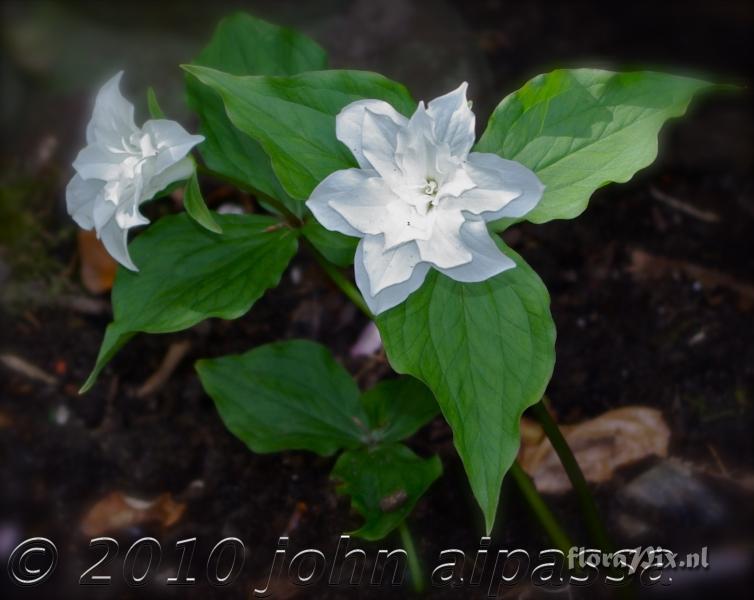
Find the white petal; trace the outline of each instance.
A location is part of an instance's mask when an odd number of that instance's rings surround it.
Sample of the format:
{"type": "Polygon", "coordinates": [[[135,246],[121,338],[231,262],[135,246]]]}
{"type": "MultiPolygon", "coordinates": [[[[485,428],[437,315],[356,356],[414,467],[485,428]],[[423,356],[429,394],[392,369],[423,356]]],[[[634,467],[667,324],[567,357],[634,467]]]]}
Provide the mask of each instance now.
{"type": "Polygon", "coordinates": [[[364,197],[363,191],[370,179],[378,178],[378,174],[374,171],[353,168],[337,171],[326,177],[313,191],[306,204],[318,221],[327,229],[339,232],[349,236],[362,237],[363,233],[352,225],[336,210],[332,207],[332,203],[347,204],[357,201],[356,199],[364,197]]]}
{"type": "Polygon", "coordinates": [[[470,252],[465,246],[465,241],[461,238],[460,229],[465,219],[460,210],[446,210],[436,206],[437,213],[431,236],[426,240],[417,240],[417,244],[422,260],[426,261],[439,268],[450,268],[467,263],[473,259],[470,252]]]}
{"type": "Polygon", "coordinates": [[[391,213],[391,220],[383,220],[384,226],[382,230],[385,236],[385,249],[391,249],[410,241],[429,239],[432,235],[435,218],[433,213],[422,214],[406,202],[400,202],[389,205],[388,209],[391,213]]]}
{"type": "Polygon", "coordinates": [[[418,258],[418,253],[412,244],[407,244],[381,254],[382,241],[379,236],[367,236],[359,242],[356,253],[354,263],[356,283],[370,310],[377,315],[403,302],[407,297],[421,286],[430,268],[427,263],[415,262],[418,258]],[[385,271],[390,271],[390,277],[384,281],[396,281],[391,285],[381,288],[376,292],[372,292],[372,277],[381,277],[377,271],[387,263],[391,264],[385,271]],[[370,274],[370,269],[375,271],[375,275],[370,274]]]}
{"type": "Polygon", "coordinates": [[[475,116],[468,104],[466,92],[468,86],[465,81],[455,90],[428,102],[427,112],[434,122],[435,137],[438,143],[448,143],[453,156],[464,158],[473,146],[475,138],[475,116]]]}
{"type": "Polygon", "coordinates": [[[165,119],[148,120],[143,127],[143,132],[151,138],[153,145],[157,152],[157,160],[153,173],[158,174],[181,160],[189,153],[192,148],[204,140],[203,136],[190,134],[177,122],[165,119]]]}
{"type": "Polygon", "coordinates": [[[138,205],[134,201],[121,206],[118,206],[115,212],[115,219],[119,227],[123,229],[127,229],[148,224],[149,220],[140,213],[138,205]]]}
{"type": "Polygon", "coordinates": [[[476,184],[469,176],[465,169],[461,168],[457,168],[452,172],[451,176],[444,179],[438,193],[438,199],[441,200],[447,196],[458,197],[466,191],[474,188],[476,184]]]}
{"type": "Polygon", "coordinates": [[[515,267],[515,262],[502,253],[493,240],[488,232],[485,222],[480,219],[473,219],[465,222],[461,229],[461,236],[467,249],[472,253],[472,262],[448,269],[437,269],[443,274],[459,282],[477,282],[486,280],[508,269],[515,267]]]}
{"type": "Polygon", "coordinates": [[[127,268],[134,271],[138,271],[138,269],[131,260],[128,250],[127,243],[128,230],[119,227],[113,218],[97,233],[108,252],[114,259],[127,268]]]}
{"type": "Polygon", "coordinates": [[[542,197],[544,186],[534,172],[518,162],[504,159],[493,153],[470,153],[466,167],[467,172],[477,187],[463,193],[459,199],[452,200],[453,206],[460,207],[473,214],[481,215],[486,222],[505,217],[521,217],[533,209],[542,197]]]}
{"type": "Polygon", "coordinates": [[[365,109],[362,130],[362,153],[372,167],[389,183],[400,185],[404,177],[396,158],[397,137],[401,127],[387,116],[371,112],[369,109],[365,109]]]}
{"type": "Polygon", "coordinates": [[[87,127],[86,133],[87,143],[92,144],[97,143],[113,147],[122,147],[123,141],[127,139],[138,130],[134,122],[134,106],[122,96],[119,86],[123,71],[121,71],[104,84],[98,93],[95,102],[92,117],[87,127]]]}
{"type": "Polygon", "coordinates": [[[188,179],[194,171],[195,167],[194,163],[190,157],[184,157],[184,158],[153,177],[148,178],[143,189],[139,203],[152,199],[157,193],[163,190],[173,183],[188,179]]]}
{"type": "Polygon", "coordinates": [[[344,107],[336,117],[336,137],[347,146],[354,156],[360,167],[365,168],[372,168],[362,152],[362,143],[363,135],[362,131],[365,112],[368,108],[372,113],[383,115],[391,119],[395,124],[404,126],[408,119],[399,113],[388,103],[380,100],[358,100],[344,107]]]}
{"type": "Polygon", "coordinates": [[[101,193],[104,186],[104,182],[99,180],[84,180],[77,173],[71,180],[66,188],[66,203],[68,213],[81,228],[88,230],[92,229],[94,225],[93,215],[95,202],[101,193]]]}
{"type": "Polygon", "coordinates": [[[121,153],[116,153],[112,152],[104,146],[99,144],[88,145],[79,152],[73,163],[73,167],[83,179],[99,179],[104,181],[117,179],[124,170],[124,160],[128,155],[121,153]]]}
{"type": "Polygon", "coordinates": [[[116,204],[108,200],[107,201],[104,197],[97,200],[94,205],[92,214],[95,228],[98,232],[114,217],[116,210],[116,204]]]}
{"type": "Polygon", "coordinates": [[[374,295],[388,287],[405,281],[409,279],[415,267],[421,260],[416,244],[412,242],[386,250],[383,235],[368,235],[361,244],[363,263],[370,282],[369,291],[374,295]]]}
{"type": "Polygon", "coordinates": [[[433,124],[432,120],[427,113],[423,102],[419,102],[417,108],[405,127],[400,130],[398,134],[396,147],[397,159],[407,183],[421,186],[425,185],[427,178],[437,176],[437,157],[438,149],[434,141],[433,124]]]}
{"type": "Polygon", "coordinates": [[[383,179],[376,177],[366,179],[359,189],[355,190],[350,197],[340,197],[330,201],[330,207],[339,213],[349,225],[363,234],[371,234],[376,235],[401,226],[411,213],[411,207],[400,200],[392,191],[383,179]]]}

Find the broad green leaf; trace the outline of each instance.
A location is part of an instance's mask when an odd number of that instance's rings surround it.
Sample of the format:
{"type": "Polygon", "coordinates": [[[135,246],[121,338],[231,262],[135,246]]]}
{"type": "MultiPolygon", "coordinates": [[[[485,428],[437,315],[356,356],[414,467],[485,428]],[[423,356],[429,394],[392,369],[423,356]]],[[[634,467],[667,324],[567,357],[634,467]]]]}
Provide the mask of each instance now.
{"type": "MultiPolygon", "coordinates": [[[[312,40],[291,30],[273,25],[240,12],[223,20],[218,26],[210,43],[192,64],[221,69],[235,75],[290,75],[305,71],[324,69],[327,61],[325,51],[312,40]]],[[[281,187],[271,167],[269,158],[258,143],[232,125],[227,116],[221,98],[213,91],[189,75],[186,82],[189,106],[199,114],[201,121],[201,132],[206,138],[199,149],[209,169],[245,188],[249,188],[280,200],[296,215],[302,216],[304,208],[301,202],[293,200],[281,187]]]]}
{"type": "Polygon", "coordinates": [[[268,288],[276,286],[297,248],[297,234],[271,217],[251,215],[213,215],[223,230],[222,236],[201,228],[185,214],[162,217],[131,243],[128,249],[140,272],[119,268],[112,293],[114,319],[107,329],[94,369],[82,388],[82,394],[92,386],[101,370],[127,340],[136,332],[165,333],[186,329],[207,318],[235,319],[246,313],[268,288]]]}
{"type": "Polygon", "coordinates": [[[380,540],[401,523],[414,507],[417,501],[442,472],[442,465],[437,455],[427,459],[420,458],[402,444],[390,444],[346,451],[340,456],[331,475],[342,483],[336,488],[339,493],[351,496],[352,505],[366,520],[353,534],[368,540],[380,540]]]}
{"type": "Polygon", "coordinates": [[[665,120],[683,114],[693,96],[712,85],[704,81],[654,72],[617,73],[595,69],[555,70],[536,77],[508,96],[498,105],[475,149],[481,152],[492,152],[524,164],[535,172],[547,187],[541,202],[525,219],[536,223],[575,217],[584,211],[593,192],[608,182],[627,182],[637,171],[649,165],[657,156],[658,134],[665,120]]]}
{"type": "Polygon", "coordinates": [[[205,390],[213,400],[226,426],[254,452],[275,452],[288,449],[302,449],[329,456],[341,448],[357,448],[363,443],[366,416],[359,402],[359,390],[351,376],[332,357],[329,350],[318,344],[303,339],[269,344],[253,349],[245,354],[198,361],[196,367],[205,390]]]}
{"type": "Polygon", "coordinates": [[[483,511],[488,531],[493,525],[503,477],[513,461],[519,448],[519,423],[522,412],[540,399],[553,372],[555,329],[549,309],[549,294],[539,277],[516,253],[499,242],[502,250],[517,263],[515,267],[481,283],[462,284],[432,270],[421,288],[400,305],[379,316],[377,322],[390,363],[397,372],[409,374],[423,381],[432,390],[445,417],[453,431],[455,445],[464,464],[471,487],[483,511]]]}
{"type": "Polygon", "coordinates": [[[411,377],[402,377],[397,379],[382,381],[363,394],[361,401],[367,414],[371,443],[380,443],[398,442],[410,436],[439,413],[439,408],[432,394],[423,383],[411,377]]]}
{"type": "Polygon", "coordinates": [[[165,114],[160,106],[154,89],[150,86],[147,90],[147,100],[148,108],[150,115],[152,119],[165,119],[165,114]]]}
{"type": "Polygon", "coordinates": [[[346,267],[354,263],[354,258],[359,239],[326,229],[313,217],[308,217],[305,221],[303,226],[300,231],[312,245],[330,262],[341,267],[346,267]]]}
{"type": "Polygon", "coordinates": [[[218,224],[207,207],[203,198],[199,184],[196,172],[195,170],[186,186],[184,196],[184,207],[189,216],[206,229],[217,234],[222,234],[222,229],[218,224]]]}
{"type": "Polygon", "coordinates": [[[356,166],[352,154],[335,136],[335,117],[342,108],[353,101],[368,98],[385,100],[404,114],[411,114],[416,106],[405,87],[378,74],[369,72],[332,70],[304,73],[288,77],[239,77],[217,70],[185,64],[184,69],[221,95],[231,122],[239,129],[259,142],[272,161],[272,167],[286,191],[294,198],[305,200],[320,181],[334,171],[356,166]]]}

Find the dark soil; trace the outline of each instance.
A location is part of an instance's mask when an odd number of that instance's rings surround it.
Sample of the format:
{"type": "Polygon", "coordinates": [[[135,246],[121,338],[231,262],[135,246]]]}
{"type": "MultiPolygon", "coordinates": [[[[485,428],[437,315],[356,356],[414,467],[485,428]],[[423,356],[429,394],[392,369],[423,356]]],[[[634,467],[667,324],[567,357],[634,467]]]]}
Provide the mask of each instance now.
{"type": "MultiPolygon", "coordinates": [[[[290,558],[297,549],[318,548],[331,560],[340,534],[359,524],[327,476],[333,462],[304,452],[256,456],[226,430],[192,369],[193,360],[242,351],[266,342],[299,336],[327,344],[365,387],[391,372],[384,359],[352,359],[348,352],[366,322],[328,282],[304,251],[296,258],[282,282],[237,322],[211,321],[183,334],[135,337],[103,373],[94,390],[81,397],[76,391],[93,364],[109,316],[60,306],[61,298],[87,298],[74,271],[74,229],[61,212],[62,187],[69,173],[62,159],[37,170],[7,172],[4,180],[30,179],[40,186],[32,205],[39,210],[28,239],[15,232],[0,267],[13,270],[5,285],[17,291],[0,306],[0,352],[17,354],[58,379],[52,386],[8,370],[0,370],[0,537],[14,541],[38,535],[54,539],[61,554],[55,578],[38,591],[4,587],[10,597],[69,598],[245,598],[266,581],[279,535],[291,536],[290,558]],[[96,590],[79,588],[78,577],[96,559],[78,525],[90,505],[115,489],[147,499],[167,491],[188,507],[185,516],[170,529],[145,526],[112,533],[121,545],[121,558],[112,563],[113,586],[96,590]],[[172,574],[180,557],[175,541],[196,536],[196,587],[174,588],[156,584],[134,590],[121,583],[120,560],[131,542],[150,534],[164,547],[160,575],[172,574]],[[247,560],[240,578],[223,590],[208,587],[204,573],[207,555],[216,542],[231,535],[246,543],[247,560]],[[192,348],[170,380],[154,394],[138,399],[133,392],[157,369],[170,343],[189,339],[192,348]],[[45,259],[19,255],[41,251],[45,259]]],[[[535,268],[550,289],[558,333],[556,369],[547,393],[561,423],[576,422],[616,407],[638,404],[660,408],[672,431],[671,455],[695,465],[703,490],[684,500],[684,511],[639,511],[652,534],[637,538],[625,524],[630,508],[622,502],[622,487],[655,464],[653,459],[619,472],[612,481],[596,489],[600,507],[619,546],[651,543],[687,553],[710,545],[712,567],[708,579],[681,579],[662,596],[744,598],[752,538],[751,488],[743,483],[754,471],[751,430],[754,387],[754,286],[752,142],[754,132],[749,91],[711,96],[697,103],[689,116],[664,129],[658,161],[627,184],[602,188],[579,219],[537,226],[520,225],[504,237],[535,268]],[[702,220],[657,199],[668,196],[697,210],[715,213],[717,221],[702,220]],[[743,555],[744,565],[713,568],[717,556],[743,555]],[[637,251],[653,257],[637,271],[637,251]],[[710,516],[712,497],[723,516],[710,516]]],[[[703,72],[740,83],[751,70],[752,6],[747,2],[689,3],[506,3],[457,1],[454,8],[485,56],[492,76],[489,92],[478,102],[483,112],[532,75],[560,65],[648,65],[703,72]]],[[[440,550],[461,547],[472,561],[482,532],[481,516],[471,496],[447,426],[439,417],[410,441],[417,453],[441,455],[446,473],[419,503],[409,522],[427,569],[437,564],[440,550]]],[[[493,544],[537,552],[551,545],[511,485],[506,481],[493,544]]],[[[409,589],[328,587],[300,590],[281,580],[276,583],[277,598],[410,598],[409,589]]],[[[547,497],[576,540],[588,542],[574,496],[547,497]]],[[[471,598],[481,592],[465,588],[430,592],[432,598],[471,598]]],[[[357,542],[373,559],[378,549],[400,547],[397,535],[375,545],[357,542]]],[[[608,592],[572,589],[573,597],[592,598],[608,592]]],[[[537,597],[538,590],[518,590],[516,597],[537,597]]]]}

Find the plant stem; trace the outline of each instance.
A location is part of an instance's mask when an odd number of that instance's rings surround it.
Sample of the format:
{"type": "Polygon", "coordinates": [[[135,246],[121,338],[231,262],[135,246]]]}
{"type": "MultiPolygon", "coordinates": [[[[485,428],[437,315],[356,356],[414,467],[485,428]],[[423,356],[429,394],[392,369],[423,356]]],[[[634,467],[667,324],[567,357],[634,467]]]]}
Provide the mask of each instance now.
{"type": "Polygon", "coordinates": [[[530,508],[537,518],[545,531],[558,549],[562,551],[567,556],[573,544],[568,535],[560,526],[556,518],[543,499],[526,473],[516,460],[511,467],[510,471],[520,490],[527,502],[530,508]]]}
{"type": "Polygon", "coordinates": [[[318,251],[309,243],[310,249],[317,262],[334,283],[370,320],[374,320],[374,316],[367,306],[357,288],[343,274],[336,266],[331,263],[318,251]]]}
{"type": "Polygon", "coordinates": [[[399,527],[399,531],[402,543],[408,558],[408,564],[413,587],[416,593],[422,593],[425,588],[425,584],[422,567],[414,544],[412,536],[404,518],[399,527]]]}
{"type": "Polygon", "coordinates": [[[542,401],[540,401],[531,409],[535,417],[539,422],[557,454],[576,492],[591,540],[600,549],[607,552],[611,551],[612,544],[600,518],[596,503],[590,491],[585,478],[571,449],[559,428],[542,401]]]}

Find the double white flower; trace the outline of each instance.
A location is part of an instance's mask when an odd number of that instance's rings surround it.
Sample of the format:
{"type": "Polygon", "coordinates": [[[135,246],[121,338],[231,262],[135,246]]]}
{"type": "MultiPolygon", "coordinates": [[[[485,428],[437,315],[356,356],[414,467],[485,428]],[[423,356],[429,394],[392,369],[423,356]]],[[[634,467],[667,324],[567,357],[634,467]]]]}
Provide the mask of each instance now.
{"type": "Polygon", "coordinates": [[[194,165],[187,153],[197,144],[203,141],[203,136],[188,134],[182,126],[174,121],[162,119],[148,120],[141,129],[134,124],[134,106],[121,95],[119,88],[122,71],[103,86],[97,96],[92,117],[86,129],[87,146],[79,153],[73,164],[77,172],[66,188],[67,211],[81,228],[89,230],[94,229],[108,251],[116,260],[129,269],[138,270],[128,254],[127,237],[129,229],[150,222],[139,212],[139,206],[172,183],[188,178],[193,173],[194,165]]]}
{"type": "Polygon", "coordinates": [[[370,310],[378,314],[401,303],[422,284],[431,267],[460,282],[480,282],[516,265],[503,254],[489,235],[485,222],[505,217],[521,217],[540,201],[544,186],[533,172],[519,163],[503,159],[495,154],[470,152],[475,140],[475,118],[466,98],[467,83],[457,89],[433,100],[426,107],[422,101],[409,120],[385,101],[361,100],[349,104],[336,117],[336,135],[351,151],[360,167],[336,171],[323,180],[312,193],[306,204],[320,223],[328,229],[361,238],[355,256],[356,282],[370,310]]]}

